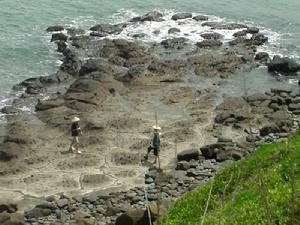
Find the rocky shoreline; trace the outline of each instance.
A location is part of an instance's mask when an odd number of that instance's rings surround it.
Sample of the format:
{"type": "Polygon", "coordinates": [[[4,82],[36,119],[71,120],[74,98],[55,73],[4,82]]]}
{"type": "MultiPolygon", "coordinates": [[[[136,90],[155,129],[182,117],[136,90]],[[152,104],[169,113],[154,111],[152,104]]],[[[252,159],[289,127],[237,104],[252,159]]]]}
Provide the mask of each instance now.
{"type": "Polygon", "coordinates": [[[299,64],[292,59],[276,56],[271,59],[267,52],[258,52],[258,47],[267,43],[268,39],[258,28],[236,23],[214,22],[207,16],[182,13],[173,15],[171,19],[179,25],[191,20],[209,28],[209,32],[199,33],[199,42],[192,42],[186,37],[181,36],[182,30],[171,26],[167,35],[174,35],[158,43],[146,43],[141,40],[148,34],[132,32],[131,40],[117,38],[123,30],[150,22],[160,23],[166,20],[160,12],[150,12],[121,24],[99,24],[91,27],[89,32],[78,29],[55,26],[47,28],[47,32],[53,32],[51,40],[57,44],[57,51],[62,53],[63,62],[58,72],[52,75],[28,79],[15,86],[15,90],[25,89],[24,94],[2,110],[7,116],[6,134],[0,146],[0,193],[6,197],[0,205],[0,224],[22,224],[150,224],[146,207],[149,202],[152,219],[157,218],[177,199],[185,193],[207,182],[223,165],[246,157],[254,151],[257,145],[283,139],[299,127],[300,97],[298,87],[287,86],[279,82],[275,86],[261,92],[247,93],[247,86],[252,83],[241,76],[262,66],[272,75],[296,75],[300,70],[299,64]],[[155,112],[159,115],[159,122],[163,129],[162,138],[162,172],[150,164],[141,164],[141,159],[146,150],[150,129],[153,124],[155,112]],[[74,116],[80,116],[84,134],[81,141],[82,155],[67,154],[70,119],[74,116]],[[242,87],[239,94],[225,95],[227,83],[242,87]],[[232,31],[232,40],[225,40],[220,30],[232,31]],[[24,106],[31,110],[23,111],[24,106]],[[19,204],[9,204],[13,201],[19,204]]]}

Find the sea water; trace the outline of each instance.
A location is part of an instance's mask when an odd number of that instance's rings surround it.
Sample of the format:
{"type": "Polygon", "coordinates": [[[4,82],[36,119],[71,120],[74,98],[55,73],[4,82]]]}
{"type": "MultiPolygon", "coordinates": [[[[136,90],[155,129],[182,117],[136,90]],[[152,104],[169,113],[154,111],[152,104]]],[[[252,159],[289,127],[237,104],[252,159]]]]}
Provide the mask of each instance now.
{"type": "MultiPolygon", "coordinates": [[[[160,41],[169,36],[167,32],[169,28],[178,26],[178,24],[170,19],[173,14],[179,12],[189,12],[195,15],[208,15],[210,21],[240,22],[259,27],[263,33],[269,37],[269,43],[260,49],[271,54],[278,54],[294,58],[300,63],[300,18],[299,14],[300,4],[299,0],[223,0],[191,0],[187,1],[179,0],[155,0],[149,1],[127,0],[67,0],[0,0],[0,79],[0,107],[9,103],[11,88],[16,84],[27,78],[51,74],[55,72],[61,63],[62,56],[56,52],[56,45],[50,42],[51,35],[46,32],[46,28],[53,25],[62,25],[66,27],[74,27],[86,29],[98,23],[115,23],[126,22],[131,18],[155,10],[162,12],[166,21],[159,23],[148,23],[134,27],[127,28],[117,37],[130,39],[132,33],[143,33],[147,34],[142,41],[160,41]],[[158,35],[152,35],[152,31],[158,29],[162,32],[158,35]]],[[[201,39],[199,33],[209,29],[190,19],[185,21],[181,26],[181,35],[195,42],[201,39]]],[[[231,39],[234,31],[224,31],[220,31],[224,36],[225,41],[231,39]]]]}

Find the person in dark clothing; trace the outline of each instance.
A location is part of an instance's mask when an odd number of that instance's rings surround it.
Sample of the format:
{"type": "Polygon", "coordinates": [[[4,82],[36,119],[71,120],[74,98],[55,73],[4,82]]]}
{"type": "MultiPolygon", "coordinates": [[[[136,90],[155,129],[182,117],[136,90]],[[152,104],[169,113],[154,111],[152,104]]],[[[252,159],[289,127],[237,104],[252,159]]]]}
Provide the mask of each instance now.
{"type": "Polygon", "coordinates": [[[82,152],[78,150],[79,146],[79,136],[83,134],[82,133],[81,129],[79,125],[80,118],[76,117],[75,117],[72,119],[71,132],[73,138],[69,149],[70,152],[80,153],[82,152]]]}
{"type": "Polygon", "coordinates": [[[153,150],[154,155],[155,157],[154,164],[156,164],[158,158],[159,161],[160,142],[159,130],[161,130],[162,129],[158,126],[153,126],[153,130],[154,130],[151,140],[150,145],[148,148],[148,149],[147,153],[144,158],[146,161],[148,158],[149,153],[153,150]]]}

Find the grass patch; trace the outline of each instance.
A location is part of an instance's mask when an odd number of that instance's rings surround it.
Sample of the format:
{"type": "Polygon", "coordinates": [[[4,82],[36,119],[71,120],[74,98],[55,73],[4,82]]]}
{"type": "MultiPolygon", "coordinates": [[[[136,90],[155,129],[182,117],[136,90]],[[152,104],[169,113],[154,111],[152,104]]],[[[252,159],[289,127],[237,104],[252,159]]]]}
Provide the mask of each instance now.
{"type": "Polygon", "coordinates": [[[289,138],[288,142],[284,143],[268,144],[260,146],[255,153],[248,158],[234,163],[221,170],[210,182],[193,191],[188,193],[175,203],[174,207],[155,224],[160,225],[190,225],[203,224],[207,225],[224,224],[276,224],[280,225],[293,224],[300,224],[300,133],[298,132],[289,138]],[[203,217],[212,184],[212,187],[210,199],[205,217],[203,217]]]}

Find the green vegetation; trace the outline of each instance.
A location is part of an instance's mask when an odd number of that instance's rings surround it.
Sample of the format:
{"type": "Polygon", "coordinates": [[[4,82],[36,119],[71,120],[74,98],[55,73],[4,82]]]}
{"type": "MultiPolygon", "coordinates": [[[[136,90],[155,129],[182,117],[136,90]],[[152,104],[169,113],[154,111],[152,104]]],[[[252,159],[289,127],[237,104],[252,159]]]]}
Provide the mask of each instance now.
{"type": "Polygon", "coordinates": [[[286,143],[269,144],[260,146],[255,153],[248,158],[234,163],[228,166],[221,171],[207,184],[193,191],[188,193],[181,199],[176,202],[174,206],[157,224],[175,225],[214,224],[244,224],[242,225],[275,224],[300,224],[300,133],[295,133],[286,143]]]}

